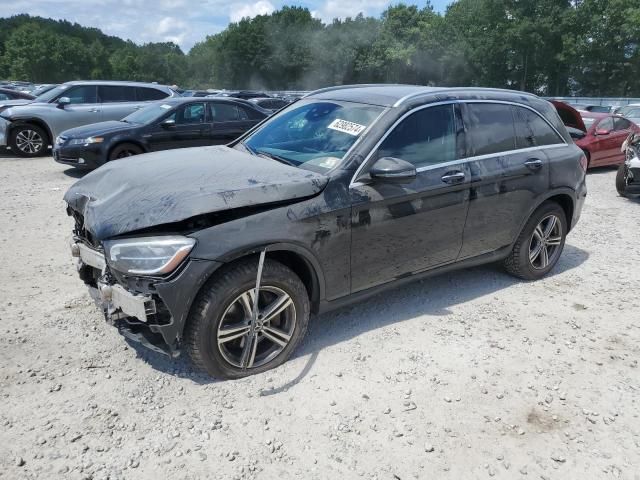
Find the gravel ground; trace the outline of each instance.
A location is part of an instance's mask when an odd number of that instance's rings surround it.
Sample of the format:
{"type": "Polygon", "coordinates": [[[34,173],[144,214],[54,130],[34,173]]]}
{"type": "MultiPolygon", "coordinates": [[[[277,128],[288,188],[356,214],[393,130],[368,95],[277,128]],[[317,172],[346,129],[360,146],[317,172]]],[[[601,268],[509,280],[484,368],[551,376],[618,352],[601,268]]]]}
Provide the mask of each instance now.
{"type": "Polygon", "coordinates": [[[78,175],[48,158],[17,160],[6,155],[0,157],[0,318],[4,334],[0,341],[0,478],[75,479],[241,479],[350,479],[466,479],[491,477],[509,479],[640,479],[640,372],[638,368],[640,337],[640,258],[638,251],[640,202],[617,197],[614,186],[615,171],[607,169],[589,173],[589,194],[580,223],[570,236],[563,255],[552,276],[532,284],[517,281],[491,266],[452,273],[406,286],[378,298],[312,320],[307,339],[293,359],[277,370],[238,381],[215,381],[192,371],[186,359],[170,360],[124,340],[101,317],[76,274],[67,246],[72,224],[64,212],[62,196],[78,175]]]}

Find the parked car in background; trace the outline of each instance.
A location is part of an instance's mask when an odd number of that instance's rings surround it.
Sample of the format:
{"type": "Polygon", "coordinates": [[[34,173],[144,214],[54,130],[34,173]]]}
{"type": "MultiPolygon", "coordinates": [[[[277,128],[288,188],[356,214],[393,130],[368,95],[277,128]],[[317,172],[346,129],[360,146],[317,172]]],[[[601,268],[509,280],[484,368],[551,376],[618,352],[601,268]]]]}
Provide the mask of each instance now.
{"type": "Polygon", "coordinates": [[[0,146],[7,145],[16,156],[33,157],[45,153],[47,148],[62,131],[75,127],[108,120],[119,120],[151,102],[178,95],[168,87],[155,84],[130,82],[75,81],[60,85],[39,96],[36,101],[26,105],[12,106],[0,112],[0,146]]]}
{"type": "Polygon", "coordinates": [[[264,92],[256,91],[221,91],[214,95],[218,96],[227,97],[231,97],[243,99],[262,98],[266,98],[271,96],[264,92]]]}
{"type": "Polygon", "coordinates": [[[206,97],[212,93],[205,90],[185,90],[180,94],[184,97],[206,97]]]}
{"type": "Polygon", "coordinates": [[[238,137],[267,117],[271,113],[248,102],[233,98],[191,98],[178,97],[152,104],[131,114],[120,121],[112,121],[97,123],[64,131],[57,137],[53,150],[53,157],[57,162],[82,168],[91,169],[96,168],[110,160],[136,155],[147,152],[187,147],[226,144],[238,137]]]}
{"type": "Polygon", "coordinates": [[[615,108],[613,106],[597,105],[588,105],[584,107],[584,111],[585,110],[589,112],[600,113],[614,113],[611,111],[615,108]]]}
{"type": "Polygon", "coordinates": [[[624,117],[604,113],[580,112],[564,102],[552,101],[559,115],[574,141],[585,153],[589,167],[613,165],[620,165],[624,160],[624,155],[621,150],[621,146],[630,133],[640,131],[639,127],[624,117]]]}
{"type": "Polygon", "coordinates": [[[292,103],[281,98],[267,97],[257,97],[247,100],[250,102],[264,109],[274,112],[279,110],[292,103]]]}
{"type": "Polygon", "coordinates": [[[0,88],[0,101],[13,100],[34,100],[35,96],[15,90],[3,88],[0,88]]]}
{"type": "Polygon", "coordinates": [[[640,126],[640,104],[630,104],[623,107],[618,110],[617,114],[622,116],[626,118],[630,121],[640,126]]]}
{"type": "Polygon", "coordinates": [[[619,166],[616,178],[616,189],[620,196],[636,195],[640,195],[640,134],[636,133],[631,133],[622,145],[622,150],[625,155],[625,162],[619,166]]]}
{"type": "Polygon", "coordinates": [[[572,141],[550,103],[528,93],[475,88],[437,88],[391,85],[361,85],[323,89],[309,95],[265,120],[260,126],[228,145],[155,153],[109,163],[75,183],[64,196],[75,223],[72,254],[79,259],[79,274],[101,306],[108,320],[129,338],[173,356],[186,349],[195,365],[218,377],[239,378],[281,365],[303,340],[311,313],[343,306],[424,276],[501,260],[510,274],[532,281],[549,273],[561,256],[566,236],[579,219],[586,195],[584,154],[572,141]]]}
{"type": "Polygon", "coordinates": [[[31,92],[31,94],[37,97],[49,91],[58,86],[58,84],[40,84],[35,86],[35,87],[31,92]]]}

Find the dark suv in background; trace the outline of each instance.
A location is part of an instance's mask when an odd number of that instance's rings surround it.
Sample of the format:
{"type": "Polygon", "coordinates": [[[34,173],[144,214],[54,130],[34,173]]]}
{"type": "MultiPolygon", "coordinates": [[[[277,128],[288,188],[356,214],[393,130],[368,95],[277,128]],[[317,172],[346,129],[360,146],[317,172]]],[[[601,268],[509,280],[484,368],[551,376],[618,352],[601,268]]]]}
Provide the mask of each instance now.
{"type": "Polygon", "coordinates": [[[132,82],[74,81],[60,85],[45,93],[29,104],[10,107],[0,112],[0,146],[9,146],[17,156],[32,157],[46,153],[48,147],[62,131],[75,127],[108,120],[119,120],[154,101],[178,95],[168,87],[155,84],[132,82]]]}
{"type": "Polygon", "coordinates": [[[77,182],[64,196],[75,222],[72,254],[79,259],[79,274],[104,310],[107,319],[129,337],[173,356],[186,349],[195,364],[215,376],[235,378],[266,370],[284,362],[304,337],[310,314],[341,306],[424,276],[490,262],[502,262],[509,273],[529,281],[541,278],[557,264],[568,232],[578,221],[586,195],[584,154],[571,139],[552,104],[528,93],[474,88],[430,88],[418,86],[367,85],[320,90],[287,107],[230,145],[153,153],[109,163],[77,182]]]}

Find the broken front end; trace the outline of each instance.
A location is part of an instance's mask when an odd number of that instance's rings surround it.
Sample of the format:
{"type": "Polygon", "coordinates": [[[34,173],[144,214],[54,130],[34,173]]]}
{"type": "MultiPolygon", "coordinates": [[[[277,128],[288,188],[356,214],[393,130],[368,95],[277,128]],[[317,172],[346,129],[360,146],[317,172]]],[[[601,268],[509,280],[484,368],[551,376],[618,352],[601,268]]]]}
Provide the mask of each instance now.
{"type": "Polygon", "coordinates": [[[218,262],[188,258],[196,240],[180,235],[133,237],[97,242],[84,227],[82,215],[70,208],[68,213],[76,219],[71,246],[71,255],[77,259],[77,267],[79,274],[99,308],[103,311],[106,321],[117,328],[121,334],[130,339],[141,343],[153,350],[175,357],[179,355],[182,334],[189,310],[195,295],[209,275],[222,264],[218,262]]]}

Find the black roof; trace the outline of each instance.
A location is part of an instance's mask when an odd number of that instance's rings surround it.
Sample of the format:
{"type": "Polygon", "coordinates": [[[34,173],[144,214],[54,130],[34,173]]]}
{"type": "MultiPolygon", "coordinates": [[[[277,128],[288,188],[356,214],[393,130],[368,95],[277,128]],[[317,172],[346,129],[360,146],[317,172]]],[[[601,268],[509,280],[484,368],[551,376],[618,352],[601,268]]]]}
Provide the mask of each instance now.
{"type": "Polygon", "coordinates": [[[387,107],[409,104],[412,100],[419,99],[423,101],[429,97],[436,99],[465,98],[476,98],[499,99],[522,102],[527,103],[537,96],[528,93],[510,90],[472,87],[430,87],[415,85],[389,84],[363,84],[332,87],[311,92],[307,96],[321,99],[358,102],[387,107]]]}

